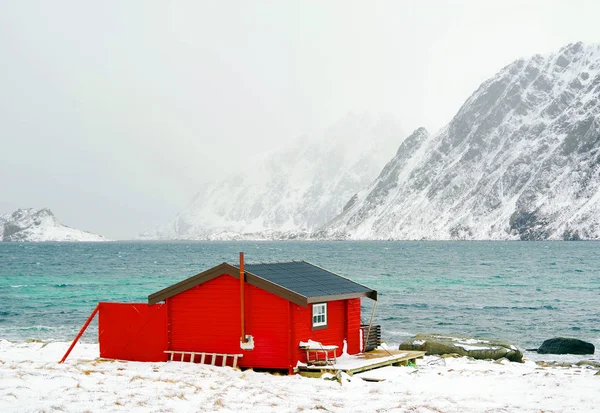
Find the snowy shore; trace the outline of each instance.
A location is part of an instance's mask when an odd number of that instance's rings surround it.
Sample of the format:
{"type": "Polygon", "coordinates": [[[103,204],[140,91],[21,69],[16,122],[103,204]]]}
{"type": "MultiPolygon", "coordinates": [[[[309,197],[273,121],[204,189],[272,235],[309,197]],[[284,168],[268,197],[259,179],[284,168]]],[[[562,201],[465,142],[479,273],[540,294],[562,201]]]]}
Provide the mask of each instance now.
{"type": "Polygon", "coordinates": [[[98,359],[98,344],[78,343],[64,365],[57,363],[69,346],[67,342],[37,343],[15,343],[0,339],[0,412],[149,412],[305,412],[523,412],[600,411],[600,377],[594,367],[540,367],[531,360],[524,363],[502,363],[426,356],[417,367],[388,367],[361,374],[370,378],[386,379],[379,382],[368,382],[360,379],[359,375],[343,378],[342,382],[293,376],[283,376],[187,363],[150,363],[126,362],[98,359]]]}

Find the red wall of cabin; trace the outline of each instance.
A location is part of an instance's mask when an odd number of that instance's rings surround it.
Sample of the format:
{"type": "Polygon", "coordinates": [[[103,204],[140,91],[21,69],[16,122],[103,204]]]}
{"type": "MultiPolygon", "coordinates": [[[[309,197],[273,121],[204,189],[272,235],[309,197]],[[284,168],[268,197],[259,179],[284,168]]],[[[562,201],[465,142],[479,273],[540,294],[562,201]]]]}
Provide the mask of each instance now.
{"type": "Polygon", "coordinates": [[[170,298],[167,301],[169,324],[169,350],[233,354],[244,354],[237,363],[242,367],[289,369],[290,334],[289,325],[289,302],[273,294],[245,283],[246,334],[254,337],[255,346],[253,350],[247,351],[240,348],[241,327],[239,293],[239,280],[228,275],[223,275],[170,298]]]}
{"type": "Polygon", "coordinates": [[[361,338],[360,326],[361,324],[361,298],[356,298],[354,299],[346,300],[347,331],[346,335],[348,343],[348,354],[356,354],[360,352],[361,348],[360,342],[361,338]]]}
{"type": "Polygon", "coordinates": [[[295,365],[297,361],[306,362],[306,355],[304,351],[299,349],[299,342],[311,340],[320,342],[324,345],[337,345],[338,349],[335,355],[340,356],[343,350],[343,342],[346,338],[348,347],[348,354],[354,354],[359,353],[360,340],[359,336],[360,324],[360,298],[354,299],[332,301],[328,302],[327,310],[328,314],[328,326],[324,329],[313,330],[312,323],[312,303],[307,308],[290,303],[291,313],[291,324],[293,328],[292,364],[295,365]]]}
{"type": "Polygon", "coordinates": [[[168,299],[165,304],[148,305],[144,304],[100,303],[99,318],[100,357],[107,358],[140,361],[165,361],[167,357],[163,350],[190,351],[211,353],[240,354],[245,355],[237,362],[240,367],[287,369],[294,368],[298,360],[306,362],[306,355],[299,347],[299,341],[315,340],[325,345],[338,345],[338,357],[343,350],[343,340],[347,340],[349,354],[360,353],[360,298],[328,302],[328,328],[316,330],[312,329],[312,304],[302,307],[249,284],[245,283],[246,334],[254,336],[255,348],[250,351],[240,349],[241,323],[240,319],[239,280],[228,275],[223,275],[168,299]]]}
{"type": "Polygon", "coordinates": [[[99,320],[98,331],[99,337],[100,357],[112,359],[139,361],[164,361],[168,358],[164,352],[167,348],[167,312],[164,304],[157,304],[150,306],[145,303],[134,304],[126,303],[99,303],[99,320]]]}

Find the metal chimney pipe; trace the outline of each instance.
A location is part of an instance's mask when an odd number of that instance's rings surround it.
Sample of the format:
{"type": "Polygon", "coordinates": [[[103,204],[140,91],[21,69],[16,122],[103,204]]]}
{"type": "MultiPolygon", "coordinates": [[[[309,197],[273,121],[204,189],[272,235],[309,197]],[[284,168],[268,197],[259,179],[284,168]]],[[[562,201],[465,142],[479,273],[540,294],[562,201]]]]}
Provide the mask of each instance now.
{"type": "Polygon", "coordinates": [[[246,337],[245,330],[245,304],[244,281],[245,283],[244,276],[244,253],[240,251],[239,257],[239,261],[240,273],[239,277],[240,283],[240,304],[241,326],[241,343],[247,343],[246,337]]]}

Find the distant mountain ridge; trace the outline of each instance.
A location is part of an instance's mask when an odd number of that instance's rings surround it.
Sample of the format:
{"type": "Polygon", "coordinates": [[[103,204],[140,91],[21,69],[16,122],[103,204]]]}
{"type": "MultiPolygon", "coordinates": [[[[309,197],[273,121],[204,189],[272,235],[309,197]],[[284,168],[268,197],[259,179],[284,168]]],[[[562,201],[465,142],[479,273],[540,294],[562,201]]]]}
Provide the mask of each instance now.
{"type": "Polygon", "coordinates": [[[517,60],[483,83],[463,105],[451,122],[438,133],[431,135],[423,128],[418,129],[403,142],[396,155],[383,169],[378,178],[351,198],[341,214],[314,235],[322,239],[517,239],[525,240],[600,239],[600,46],[575,43],[560,49],[557,53],[517,60]]]}
{"type": "Polygon", "coordinates": [[[47,208],[38,210],[30,208],[28,209],[19,209],[10,214],[0,215],[0,240],[8,242],[33,242],[56,241],[83,241],[87,242],[96,241],[107,241],[104,237],[92,233],[71,228],[61,224],[51,211],[47,208]]]}
{"type": "Polygon", "coordinates": [[[373,115],[365,113],[350,113],[322,133],[301,136],[290,146],[247,161],[245,172],[216,181],[197,195],[190,205],[169,223],[140,235],[142,239],[226,240],[233,239],[277,239],[304,238],[340,213],[347,199],[374,179],[404,136],[398,123],[391,115],[373,115]]]}

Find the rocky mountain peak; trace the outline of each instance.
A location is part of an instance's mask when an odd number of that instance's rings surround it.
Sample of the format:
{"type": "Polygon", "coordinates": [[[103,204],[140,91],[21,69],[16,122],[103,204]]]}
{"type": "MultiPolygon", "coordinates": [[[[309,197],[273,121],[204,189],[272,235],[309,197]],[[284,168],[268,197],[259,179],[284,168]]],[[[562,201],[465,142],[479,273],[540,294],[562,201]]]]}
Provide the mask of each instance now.
{"type": "Polygon", "coordinates": [[[106,241],[104,237],[84,231],[82,231],[65,226],[59,222],[50,209],[46,208],[41,209],[27,208],[19,209],[11,213],[0,216],[0,241],[66,241],[106,241]]]}
{"type": "Polygon", "coordinates": [[[560,49],[557,53],[517,60],[486,81],[469,97],[449,124],[432,137],[419,129],[403,142],[396,155],[385,167],[375,182],[358,194],[350,206],[327,226],[321,235],[346,238],[455,239],[533,239],[600,238],[600,46],[575,43],[560,49]]]}
{"type": "Polygon", "coordinates": [[[423,126],[417,129],[404,140],[398,149],[396,156],[409,153],[421,144],[423,140],[427,139],[429,136],[429,132],[423,126]]]}

